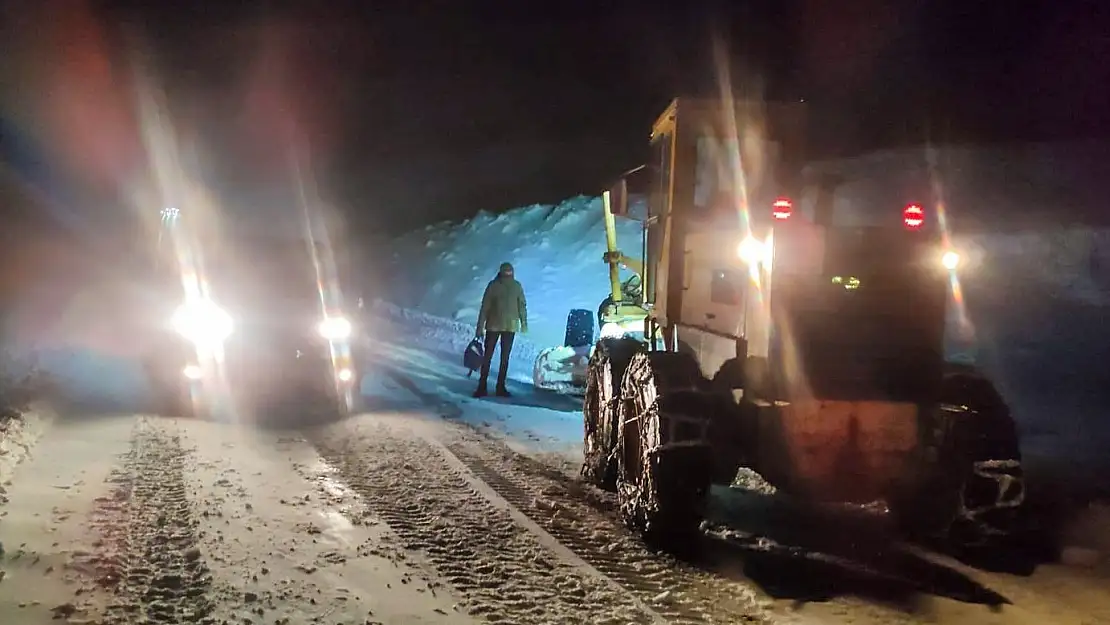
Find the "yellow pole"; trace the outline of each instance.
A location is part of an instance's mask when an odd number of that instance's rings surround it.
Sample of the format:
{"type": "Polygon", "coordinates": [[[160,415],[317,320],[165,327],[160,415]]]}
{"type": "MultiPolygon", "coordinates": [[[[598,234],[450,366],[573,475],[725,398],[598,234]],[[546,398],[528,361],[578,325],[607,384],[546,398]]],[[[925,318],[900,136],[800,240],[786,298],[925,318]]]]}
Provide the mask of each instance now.
{"type": "Polygon", "coordinates": [[[619,265],[615,225],[615,220],[612,210],[611,191],[605,190],[603,194],[604,221],[607,249],[609,256],[609,275],[611,286],[611,297],[614,304],[621,303],[622,295],[619,271],[619,265]]]}

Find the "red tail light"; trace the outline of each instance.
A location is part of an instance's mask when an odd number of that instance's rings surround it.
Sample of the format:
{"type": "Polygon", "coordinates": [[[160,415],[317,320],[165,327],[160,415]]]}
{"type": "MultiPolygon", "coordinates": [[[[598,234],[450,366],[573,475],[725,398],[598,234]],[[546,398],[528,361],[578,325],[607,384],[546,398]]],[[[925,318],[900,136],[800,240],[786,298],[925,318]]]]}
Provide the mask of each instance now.
{"type": "Polygon", "coordinates": [[[780,198],[773,203],[773,217],[777,220],[785,220],[791,218],[793,207],[792,202],[788,199],[784,198],[780,198]]]}
{"type": "Polygon", "coordinates": [[[903,211],[903,222],[906,227],[911,230],[917,230],[923,226],[925,216],[923,208],[917,204],[909,204],[903,211]]]}

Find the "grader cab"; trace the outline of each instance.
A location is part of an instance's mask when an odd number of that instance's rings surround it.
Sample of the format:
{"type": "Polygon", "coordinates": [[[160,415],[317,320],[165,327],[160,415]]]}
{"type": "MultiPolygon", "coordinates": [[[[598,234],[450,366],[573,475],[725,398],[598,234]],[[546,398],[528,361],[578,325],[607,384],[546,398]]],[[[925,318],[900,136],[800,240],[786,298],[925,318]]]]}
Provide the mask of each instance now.
{"type": "Polygon", "coordinates": [[[936,222],[920,204],[874,208],[868,217],[838,215],[833,203],[837,181],[828,177],[806,185],[799,174],[803,115],[795,108],[678,99],[657,120],[652,135],[652,161],[648,166],[648,210],[638,263],[618,250],[612,218],[624,212],[629,194],[624,180],[603,195],[612,290],[599,312],[603,332],[590,357],[586,375],[583,478],[617,493],[624,522],[652,537],[688,535],[698,529],[711,483],[730,484],[741,467],[756,471],[782,491],[813,501],[884,502],[916,529],[963,543],[988,543],[1013,531],[1025,495],[1016,430],[1004,403],[989,381],[973,370],[944,362],[944,342],[950,279],[960,263],[957,251],[945,248],[936,222]],[[629,302],[615,268],[629,265],[641,280],[643,294],[629,302]],[[818,189],[810,206],[796,206],[791,194],[806,187],[818,189]]]}

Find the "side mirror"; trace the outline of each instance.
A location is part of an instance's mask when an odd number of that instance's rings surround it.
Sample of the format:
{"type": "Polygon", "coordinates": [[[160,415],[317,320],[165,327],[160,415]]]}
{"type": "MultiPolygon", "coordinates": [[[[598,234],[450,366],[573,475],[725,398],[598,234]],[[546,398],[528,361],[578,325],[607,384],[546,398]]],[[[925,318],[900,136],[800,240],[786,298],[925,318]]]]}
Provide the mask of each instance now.
{"type": "Polygon", "coordinates": [[[649,196],[656,168],[649,165],[641,165],[626,172],[609,188],[605,191],[604,196],[608,204],[607,208],[615,216],[633,217],[630,213],[634,195],[638,202],[649,196]]]}
{"type": "Polygon", "coordinates": [[[615,216],[626,216],[628,213],[628,187],[626,178],[622,178],[607,190],[610,211],[615,216]]]}

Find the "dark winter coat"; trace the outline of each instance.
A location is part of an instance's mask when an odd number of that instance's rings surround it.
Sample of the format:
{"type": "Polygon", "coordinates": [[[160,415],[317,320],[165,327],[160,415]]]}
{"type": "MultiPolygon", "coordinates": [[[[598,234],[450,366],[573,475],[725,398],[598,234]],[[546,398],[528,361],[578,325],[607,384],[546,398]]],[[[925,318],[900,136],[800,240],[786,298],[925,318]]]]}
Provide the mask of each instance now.
{"type": "Polygon", "coordinates": [[[478,332],[527,332],[527,307],[523,287],[515,278],[499,275],[487,285],[483,297],[477,327],[478,332]]]}

